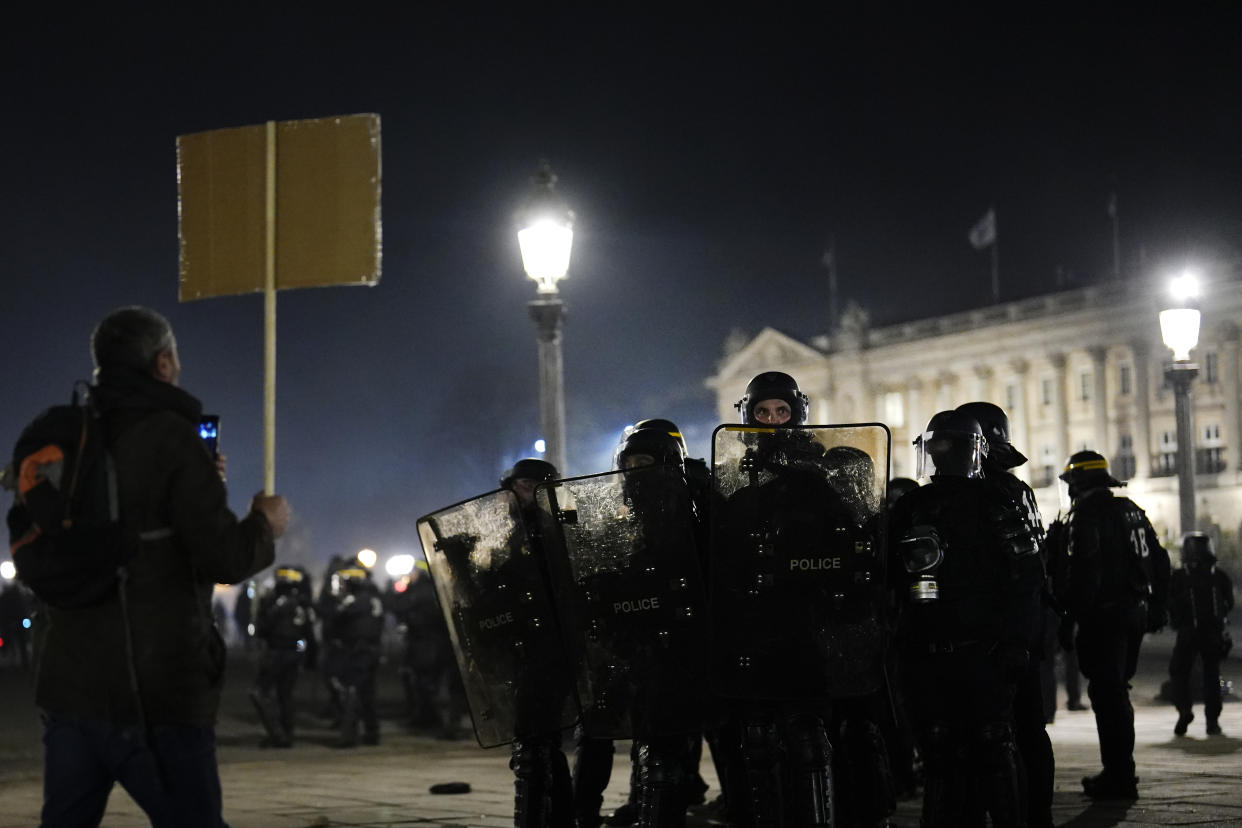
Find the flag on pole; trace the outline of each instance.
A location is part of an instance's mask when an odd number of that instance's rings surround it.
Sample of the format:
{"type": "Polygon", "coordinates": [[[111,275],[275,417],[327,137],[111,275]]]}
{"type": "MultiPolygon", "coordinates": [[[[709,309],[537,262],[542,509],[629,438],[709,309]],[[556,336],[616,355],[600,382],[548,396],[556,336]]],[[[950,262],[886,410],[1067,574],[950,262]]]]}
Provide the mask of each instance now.
{"type": "Polygon", "coordinates": [[[996,214],[994,208],[990,208],[976,224],[969,231],[968,238],[971,245],[977,250],[981,250],[994,244],[996,240],[996,214]]]}

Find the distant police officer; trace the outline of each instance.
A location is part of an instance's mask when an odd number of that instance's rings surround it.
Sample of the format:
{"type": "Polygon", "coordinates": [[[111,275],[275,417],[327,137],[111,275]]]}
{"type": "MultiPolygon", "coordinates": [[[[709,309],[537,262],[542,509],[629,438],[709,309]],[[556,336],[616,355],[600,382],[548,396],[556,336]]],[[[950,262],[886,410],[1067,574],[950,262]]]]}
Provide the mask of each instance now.
{"type": "Polygon", "coordinates": [[[1080,669],[1088,680],[1088,693],[1096,719],[1103,772],[1082,779],[1084,791],[1090,797],[1136,799],[1138,778],[1134,774],[1134,715],[1129,696],[1129,681],[1135,674],[1141,641],[1145,631],[1158,631],[1165,623],[1170,570],[1168,558],[1143,510],[1127,498],[1113,495],[1111,488],[1124,485],[1109,473],[1107,460],[1095,451],[1073,453],[1059,478],[1067,484],[1072,505],[1065,522],[1063,547],[1050,550],[1050,564],[1057,603],[1065,614],[1062,630],[1062,642],[1077,649],[1080,669]]]}
{"type": "MultiPolygon", "coordinates": [[[[1046,701],[1043,696],[1042,663],[1054,655],[1045,651],[1044,627],[1049,613],[1050,595],[1038,617],[1034,618],[1027,647],[1032,656],[1026,673],[1019,682],[1014,704],[1015,737],[1025,766],[1028,788],[1028,822],[1031,828],[1049,828],[1052,824],[1052,798],[1054,779],[1054,754],[1046,730],[1046,701]]],[[[1009,420],[1002,408],[990,402],[977,401],[961,405],[956,410],[972,417],[978,422],[989,447],[982,463],[985,480],[1008,496],[1017,510],[1012,530],[1024,534],[1035,543],[1034,551],[1042,550],[1045,531],[1033,490],[1009,471],[1026,463],[1027,459],[1010,441],[1009,420]]],[[[1043,560],[1039,564],[1042,581],[1043,560]]],[[[1044,595],[1042,582],[1038,589],[1044,595]]]]}
{"type": "Polygon", "coordinates": [[[1181,555],[1182,567],[1173,571],[1171,579],[1169,613],[1171,626],[1176,630],[1177,636],[1169,667],[1172,697],[1179,714],[1174,733],[1183,736],[1193,719],[1191,690],[1189,683],[1191,669],[1196,658],[1201,660],[1207,735],[1221,735],[1219,716],[1221,711],[1220,662],[1233,644],[1226,628],[1228,614],[1234,605],[1232,584],[1228,575],[1217,567],[1211,539],[1205,532],[1188,532],[1183,539],[1181,555]]]}
{"type": "Polygon", "coordinates": [[[388,608],[398,623],[404,643],[404,659],[398,673],[406,696],[406,709],[409,727],[434,731],[437,735],[453,739],[458,738],[461,719],[465,711],[464,696],[457,673],[451,642],[425,562],[420,559],[408,575],[395,582],[388,597],[388,608]]]}
{"type": "Polygon", "coordinates": [[[380,641],[384,623],[384,609],[380,594],[368,570],[356,560],[334,571],[331,577],[330,600],[324,623],[324,637],[332,643],[328,672],[341,704],[340,744],[343,748],[357,745],[359,719],[362,726],[362,742],[369,745],[378,744],[380,737],[376,701],[375,679],[380,657],[380,641]]]}
{"type": "Polygon", "coordinates": [[[260,593],[253,615],[255,631],[254,636],[262,648],[256,686],[250,694],[267,734],[266,744],[273,747],[291,747],[294,728],[293,694],[300,664],[315,650],[314,631],[314,617],[309,574],[301,567],[286,565],[276,568],[272,585],[260,593]]]}
{"type": "Polygon", "coordinates": [[[922,825],[926,828],[963,825],[970,810],[970,779],[977,779],[982,802],[994,826],[1025,826],[1027,816],[1021,767],[1014,736],[1012,703],[1018,682],[1027,672],[1032,619],[1038,617],[1041,573],[1033,539],[1014,518],[1013,500],[982,479],[982,460],[989,447],[977,422],[963,412],[943,411],[933,417],[918,440],[921,474],[931,481],[901,497],[891,513],[891,564],[902,609],[897,632],[906,702],[914,720],[925,771],[922,825]]]}

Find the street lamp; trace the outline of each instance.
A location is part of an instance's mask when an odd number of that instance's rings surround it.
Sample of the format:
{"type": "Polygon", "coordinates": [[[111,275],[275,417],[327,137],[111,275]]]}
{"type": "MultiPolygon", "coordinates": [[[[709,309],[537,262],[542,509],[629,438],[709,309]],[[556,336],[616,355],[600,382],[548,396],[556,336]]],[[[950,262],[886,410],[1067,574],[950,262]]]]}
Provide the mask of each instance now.
{"type": "Polygon", "coordinates": [[[535,192],[520,214],[518,237],[525,273],[538,284],[537,298],[528,303],[529,313],[535,324],[538,345],[541,429],[546,445],[545,456],[563,475],[566,471],[565,440],[565,418],[561,334],[565,308],[558,294],[557,283],[567,275],[573,238],[574,215],[553,191],[557,178],[545,159],[540,162],[533,180],[535,192]]]}
{"type": "Polygon", "coordinates": [[[1169,307],[1160,311],[1159,317],[1163,341],[1173,354],[1173,361],[1165,366],[1165,380],[1174,390],[1177,440],[1177,465],[1180,530],[1182,535],[1195,529],[1195,509],[1194,452],[1191,416],[1190,387],[1199,370],[1197,365],[1190,360],[1190,352],[1197,345],[1200,325],[1200,312],[1197,306],[1198,283],[1192,274],[1186,273],[1172,281],[1170,292],[1172,300],[1169,307]]]}

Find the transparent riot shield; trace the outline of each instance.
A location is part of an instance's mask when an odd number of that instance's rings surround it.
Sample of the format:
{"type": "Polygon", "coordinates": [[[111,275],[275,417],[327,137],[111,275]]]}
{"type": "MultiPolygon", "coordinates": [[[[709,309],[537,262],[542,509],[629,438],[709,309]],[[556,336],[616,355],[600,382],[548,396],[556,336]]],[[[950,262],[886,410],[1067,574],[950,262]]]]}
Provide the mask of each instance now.
{"type": "Polygon", "coordinates": [[[528,513],[524,521],[514,493],[503,490],[483,495],[418,519],[418,532],[450,636],[470,708],[477,740],[484,748],[572,727],[579,717],[567,650],[555,614],[538,532],[538,516],[528,513]]]}
{"type": "Polygon", "coordinates": [[[706,593],[700,567],[701,546],[684,474],[680,468],[651,466],[548,483],[536,490],[537,502],[552,515],[556,527],[549,534],[563,552],[565,567],[554,570],[557,600],[564,617],[573,618],[574,648],[583,727],[589,736],[620,739],[700,730],[707,696],[706,593]]]}
{"type": "Polygon", "coordinates": [[[885,644],[883,512],[890,440],[887,427],[877,424],[775,428],[724,425],[717,428],[713,440],[713,502],[711,511],[710,612],[712,623],[711,670],[714,690],[725,697],[747,699],[809,699],[842,698],[870,693],[883,685],[882,657],[885,644]]]}

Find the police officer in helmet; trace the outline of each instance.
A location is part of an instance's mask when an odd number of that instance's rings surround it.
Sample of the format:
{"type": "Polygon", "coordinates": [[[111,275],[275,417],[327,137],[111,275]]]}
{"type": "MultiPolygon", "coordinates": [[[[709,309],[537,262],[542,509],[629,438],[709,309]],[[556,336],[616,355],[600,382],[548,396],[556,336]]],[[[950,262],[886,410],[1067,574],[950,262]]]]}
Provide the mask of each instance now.
{"type": "Polygon", "coordinates": [[[316,649],[314,634],[314,614],[309,573],[301,566],[285,565],[276,568],[271,585],[260,594],[254,614],[255,636],[262,648],[256,685],[251,696],[267,734],[265,745],[275,747],[291,747],[294,727],[293,693],[301,663],[312,660],[316,649]]]}
{"type": "MultiPolygon", "coordinates": [[[[754,428],[717,430],[717,501],[713,503],[712,610],[714,619],[713,672],[720,692],[732,701],[725,733],[738,748],[739,758],[723,780],[730,816],[737,825],[838,825],[838,792],[834,777],[834,750],[829,738],[837,699],[871,692],[880,680],[882,638],[862,632],[872,621],[882,596],[871,594],[879,578],[852,577],[858,560],[883,563],[858,550],[871,550],[876,521],[858,513],[881,508],[872,473],[864,493],[851,484],[858,472],[875,464],[867,451],[854,452],[849,430],[796,428],[808,422],[809,399],[789,374],[770,370],[753,377],[736,406],[743,424],[754,428]],[[736,466],[719,460],[740,451],[736,466]],[[847,639],[853,647],[848,652],[837,644],[847,639]]],[[[875,804],[881,819],[889,804],[857,801],[853,816],[862,820],[875,804]]],[[[860,768],[866,761],[851,754],[844,762],[860,768]]]]}
{"type": "Polygon", "coordinates": [[[1044,629],[1051,601],[1043,589],[1042,579],[1044,564],[1040,556],[1045,535],[1044,526],[1033,491],[1010,470],[1027,463],[1027,458],[1011,444],[1009,419],[1002,408],[987,401],[975,401],[958,406],[957,411],[973,417],[979,424],[988,445],[988,451],[982,462],[985,481],[996,487],[1012,501],[1013,511],[1008,518],[1012,531],[1027,533],[1034,543],[1029,552],[1028,566],[1039,569],[1041,604],[1040,613],[1030,619],[1030,639],[1027,646],[1032,655],[1027,672],[1019,683],[1014,705],[1015,737],[1025,765],[1028,785],[1028,821],[1031,828],[1050,828],[1052,821],[1051,805],[1054,780],[1054,754],[1046,730],[1045,704],[1041,663],[1053,653],[1045,653],[1044,629]]]}
{"type": "MultiPolygon", "coordinates": [[[[572,786],[568,763],[562,749],[561,734],[557,731],[534,733],[527,730],[524,698],[529,694],[538,695],[541,686],[538,665],[526,665],[529,669],[519,682],[517,737],[512,744],[510,767],[514,773],[515,810],[514,816],[516,828],[572,828],[575,823],[572,786]]],[[[539,484],[556,480],[560,474],[552,463],[536,458],[522,458],[506,471],[499,480],[500,487],[514,494],[521,517],[521,522],[534,554],[530,562],[537,571],[513,573],[518,582],[531,578],[547,581],[541,525],[535,491],[539,484]]],[[[535,706],[541,703],[532,697],[535,706]]]]}
{"type": "Polygon", "coordinates": [[[1060,478],[1066,483],[1072,506],[1065,521],[1065,543],[1053,551],[1049,564],[1055,596],[1064,615],[1061,630],[1062,645],[1077,648],[1080,671],[1088,680],[1088,692],[1096,720],[1103,771],[1082,779],[1084,791],[1090,797],[1136,799],[1138,778],[1134,772],[1134,715],[1129,696],[1129,682],[1135,674],[1143,632],[1156,632],[1165,624],[1170,571],[1170,562],[1143,510],[1127,498],[1114,495],[1111,489],[1125,485],[1110,474],[1107,460],[1096,451],[1084,450],[1071,455],[1060,478]]]}
{"type": "Polygon", "coordinates": [[[1220,662],[1231,647],[1232,641],[1226,628],[1228,615],[1234,604],[1232,584],[1228,575],[1217,567],[1211,537],[1202,532],[1188,532],[1183,539],[1181,555],[1182,566],[1172,572],[1170,592],[1170,622],[1177,635],[1169,666],[1171,696],[1179,714],[1173,733],[1182,737],[1193,720],[1190,674],[1195,658],[1202,662],[1203,697],[1207,736],[1222,735],[1218,717],[1221,711],[1220,662]]]}
{"type": "Polygon", "coordinates": [[[1019,679],[1027,672],[1030,616],[1038,612],[1039,570],[1028,565],[1035,541],[1012,524],[1013,503],[1007,495],[983,479],[983,461],[990,448],[977,421],[961,411],[939,411],[916,442],[919,449],[919,474],[930,482],[905,494],[896,504],[890,516],[890,571],[901,609],[896,636],[906,703],[913,719],[925,773],[922,825],[927,827],[964,825],[973,811],[969,779],[976,778],[983,805],[995,826],[1026,825],[1025,789],[1013,731],[1013,700],[1019,679]]]}

